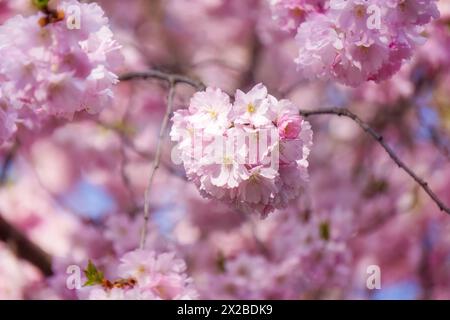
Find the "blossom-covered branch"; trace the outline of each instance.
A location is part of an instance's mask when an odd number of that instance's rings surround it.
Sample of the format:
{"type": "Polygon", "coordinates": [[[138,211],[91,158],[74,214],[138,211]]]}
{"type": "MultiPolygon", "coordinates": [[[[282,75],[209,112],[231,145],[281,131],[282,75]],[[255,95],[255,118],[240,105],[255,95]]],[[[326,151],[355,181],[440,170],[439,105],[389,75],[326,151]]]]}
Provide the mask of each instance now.
{"type": "MultiPolygon", "coordinates": [[[[343,108],[326,108],[328,109],[314,110],[300,110],[300,115],[306,118],[311,116],[328,114],[347,117],[355,122],[367,133],[383,147],[393,161],[413,179],[430,197],[436,204],[440,210],[450,214],[450,208],[446,205],[443,202],[429,186],[427,182],[418,176],[409,166],[404,163],[390,146],[384,141],[383,136],[376,131],[354,113],[347,109],[343,108]]],[[[202,82],[182,75],[172,74],[156,70],[151,70],[144,72],[133,72],[120,76],[120,80],[143,79],[153,78],[175,83],[180,82],[188,84],[199,90],[203,90],[205,86],[202,82]]]]}
{"type": "Polygon", "coordinates": [[[355,122],[368,134],[380,144],[394,162],[411,177],[414,181],[420,185],[422,189],[426,192],[439,208],[440,210],[450,214],[450,208],[443,203],[440,199],[431,189],[426,181],[421,178],[403,161],[399,157],[395,152],[384,140],[383,136],[362,120],[354,113],[347,109],[343,108],[326,108],[328,109],[312,110],[300,110],[300,113],[304,118],[317,115],[325,115],[325,114],[341,116],[349,118],[355,122]]]}

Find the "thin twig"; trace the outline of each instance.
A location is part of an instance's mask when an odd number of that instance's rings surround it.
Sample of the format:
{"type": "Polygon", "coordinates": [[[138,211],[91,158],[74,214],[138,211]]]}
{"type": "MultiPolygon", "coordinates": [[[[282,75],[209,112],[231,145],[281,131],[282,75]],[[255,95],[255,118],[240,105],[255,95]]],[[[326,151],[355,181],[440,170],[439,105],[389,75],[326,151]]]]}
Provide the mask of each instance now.
{"type": "Polygon", "coordinates": [[[167,101],[167,106],[166,110],[161,126],[158,138],[157,148],[145,193],[144,200],[144,221],[141,232],[140,247],[142,249],[144,249],[146,240],[147,232],[147,228],[149,217],[149,207],[151,188],[154,178],[156,172],[160,165],[161,159],[162,150],[163,142],[165,134],[169,121],[170,116],[172,112],[174,95],[175,95],[175,88],[176,82],[175,78],[168,78],[169,84],[169,91],[167,101]]]}
{"type": "Polygon", "coordinates": [[[151,189],[155,174],[160,165],[163,141],[164,137],[172,110],[176,84],[181,83],[187,84],[199,91],[205,90],[206,86],[202,82],[183,75],[168,73],[159,70],[151,69],[144,72],[133,72],[127,73],[119,77],[119,81],[126,81],[138,79],[144,80],[151,79],[156,79],[166,81],[169,85],[168,101],[166,110],[160,130],[158,140],[157,147],[150,174],[144,197],[144,222],[141,231],[140,248],[144,250],[147,233],[147,228],[149,217],[149,205],[151,189]]]}
{"type": "Polygon", "coordinates": [[[143,72],[131,72],[121,75],[119,78],[120,81],[126,81],[138,79],[146,80],[147,79],[157,79],[166,81],[174,85],[180,83],[184,83],[189,85],[200,91],[204,90],[206,87],[202,82],[183,75],[169,73],[153,69],[143,72]]]}
{"type": "MultiPolygon", "coordinates": [[[[151,151],[147,150],[142,150],[136,145],[134,141],[125,135],[122,134],[120,130],[115,127],[114,125],[103,122],[99,120],[95,120],[97,124],[106,129],[115,132],[122,141],[122,142],[127,148],[129,150],[141,158],[146,160],[150,160],[150,161],[154,159],[155,153],[151,151]]],[[[166,170],[174,176],[183,180],[187,181],[186,176],[174,168],[171,164],[164,160],[161,164],[165,167],[166,170]]]]}
{"type": "Polygon", "coordinates": [[[306,117],[318,115],[326,115],[324,114],[341,116],[349,118],[356,122],[361,128],[383,147],[393,161],[413,179],[417,183],[421,186],[421,187],[430,197],[436,204],[440,210],[450,214],[450,208],[443,203],[440,199],[431,189],[428,185],[428,183],[421,178],[415,173],[399,158],[395,152],[384,140],[383,136],[381,135],[355,114],[347,109],[343,108],[325,108],[327,109],[313,110],[300,110],[300,115],[306,118],[306,117]]]}

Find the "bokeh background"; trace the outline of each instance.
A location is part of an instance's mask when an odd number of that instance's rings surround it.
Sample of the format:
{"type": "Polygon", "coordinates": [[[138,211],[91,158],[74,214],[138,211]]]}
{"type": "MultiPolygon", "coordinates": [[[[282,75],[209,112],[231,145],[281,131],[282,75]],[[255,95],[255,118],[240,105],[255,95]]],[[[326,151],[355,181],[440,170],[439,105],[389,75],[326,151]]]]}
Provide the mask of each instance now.
{"type": "MultiPolygon", "coordinates": [[[[314,143],[309,161],[310,182],[303,195],[288,209],[275,212],[265,219],[243,216],[222,204],[202,199],[195,187],[186,180],[183,167],[172,163],[170,156],[173,146],[166,134],[161,168],[157,172],[151,197],[151,216],[148,245],[156,251],[173,251],[187,262],[187,269],[201,298],[216,299],[450,299],[450,216],[440,211],[416,183],[394,164],[382,148],[349,119],[323,115],[310,120],[314,131],[314,143]],[[379,265],[381,272],[382,289],[370,291],[366,285],[369,265],[379,265]]],[[[262,81],[277,98],[289,98],[301,108],[345,107],[355,112],[377,130],[411,168],[427,181],[446,204],[450,202],[450,0],[439,0],[441,17],[426,28],[427,41],[392,79],[379,83],[364,83],[354,89],[331,82],[302,80],[293,61],[299,51],[295,40],[275,26],[267,0],[102,0],[97,2],[105,11],[125,58],[122,73],[153,68],[189,76],[232,93],[237,89],[245,90],[262,81]]],[[[108,273],[120,256],[138,246],[145,190],[165,108],[167,89],[164,81],[125,81],[115,86],[115,102],[98,115],[77,114],[73,120],[52,119],[37,131],[20,130],[14,140],[1,145],[0,216],[52,257],[51,276],[23,257],[14,242],[2,237],[0,243],[0,299],[69,299],[78,297],[75,291],[65,287],[67,265],[75,264],[84,268],[91,258],[108,273]]],[[[17,14],[32,15],[34,7],[27,0],[0,0],[0,23],[17,14]]],[[[176,109],[186,107],[195,90],[180,83],[174,101],[176,109]]]]}

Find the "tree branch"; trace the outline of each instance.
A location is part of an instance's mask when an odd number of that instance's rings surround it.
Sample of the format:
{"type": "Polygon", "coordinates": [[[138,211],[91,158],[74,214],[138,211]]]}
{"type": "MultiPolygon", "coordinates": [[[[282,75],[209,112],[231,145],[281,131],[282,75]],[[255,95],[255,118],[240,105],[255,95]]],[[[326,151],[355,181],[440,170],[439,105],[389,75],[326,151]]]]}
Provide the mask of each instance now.
{"type": "Polygon", "coordinates": [[[183,75],[169,73],[154,69],[143,72],[131,72],[124,74],[119,77],[119,81],[126,81],[138,79],[145,80],[150,79],[154,79],[166,81],[169,85],[169,89],[167,107],[159,133],[157,147],[144,197],[144,222],[141,231],[140,244],[140,248],[144,250],[147,233],[147,228],[149,217],[149,212],[151,187],[154,179],[155,174],[159,167],[161,162],[161,157],[163,141],[165,133],[166,132],[173,106],[173,100],[175,93],[175,88],[176,84],[181,83],[187,84],[199,91],[205,90],[206,86],[202,82],[183,75]]]}
{"type": "MultiPolygon", "coordinates": [[[[20,258],[26,260],[37,267],[46,277],[52,275],[51,260],[50,256],[39,247],[31,241],[19,230],[0,215],[0,241],[4,242],[11,247],[12,251],[20,258]]],[[[19,146],[19,142],[16,142],[5,156],[0,172],[0,186],[2,186],[6,183],[9,169],[13,162],[19,146]]]]}
{"type": "Polygon", "coordinates": [[[167,100],[167,106],[166,110],[161,126],[159,134],[158,139],[157,147],[153,163],[144,197],[144,221],[141,232],[140,247],[142,249],[144,249],[146,240],[147,232],[147,228],[149,217],[149,207],[151,188],[154,178],[156,172],[160,165],[162,152],[163,140],[166,132],[173,106],[173,101],[175,93],[176,80],[171,75],[168,79],[169,83],[169,91],[167,100]]]}
{"type": "Polygon", "coordinates": [[[193,87],[199,91],[205,90],[206,86],[202,82],[183,75],[173,74],[161,71],[155,69],[151,69],[144,72],[131,72],[121,75],[119,78],[120,81],[126,81],[138,79],[144,80],[151,79],[157,79],[165,81],[171,84],[175,85],[179,83],[184,83],[189,85],[193,87]]]}
{"type": "Polygon", "coordinates": [[[35,266],[46,276],[51,276],[53,273],[51,266],[51,259],[49,255],[45,252],[38,246],[28,239],[24,234],[11,224],[7,221],[0,215],[0,240],[3,241],[9,245],[17,256],[29,262],[35,266]]]}
{"type": "Polygon", "coordinates": [[[368,134],[383,147],[393,161],[412,178],[415,182],[419,184],[422,188],[436,204],[440,210],[450,214],[450,208],[443,203],[440,199],[431,189],[426,181],[421,178],[414,172],[397,156],[395,152],[384,140],[383,136],[377,132],[365,122],[358,117],[357,115],[345,108],[325,108],[327,109],[315,110],[300,110],[300,115],[306,118],[311,116],[328,114],[329,115],[334,115],[346,117],[354,121],[368,134]]]}

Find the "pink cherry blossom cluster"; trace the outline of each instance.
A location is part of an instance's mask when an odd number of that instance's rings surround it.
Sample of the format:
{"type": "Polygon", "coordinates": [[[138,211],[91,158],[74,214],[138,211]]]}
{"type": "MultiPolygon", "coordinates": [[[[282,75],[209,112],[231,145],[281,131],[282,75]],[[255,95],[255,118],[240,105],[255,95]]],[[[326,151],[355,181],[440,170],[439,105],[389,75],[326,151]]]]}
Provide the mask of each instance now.
{"type": "Polygon", "coordinates": [[[154,251],[142,250],[138,250],[140,249],[126,253],[120,260],[120,264],[117,269],[118,280],[105,280],[100,284],[82,289],[79,295],[91,300],[189,300],[197,298],[196,290],[193,288],[192,279],[186,275],[186,265],[184,261],[176,258],[174,253],[164,253],[158,254],[154,251]]]}
{"type": "Polygon", "coordinates": [[[6,21],[0,28],[0,107],[0,117],[2,121],[0,132],[0,141],[8,139],[17,129],[18,123],[30,128],[47,116],[54,115],[71,119],[75,112],[83,110],[95,113],[111,103],[113,95],[111,86],[119,81],[113,72],[122,62],[120,47],[115,41],[103,11],[97,4],[82,4],[75,0],[62,1],[56,10],[46,13],[40,12],[34,15],[26,17],[18,15],[6,21]]]}
{"type": "Polygon", "coordinates": [[[296,40],[299,46],[299,54],[295,61],[302,75],[310,79],[316,78],[336,81],[351,86],[356,86],[366,81],[372,80],[378,82],[389,78],[399,70],[405,60],[411,58],[415,48],[425,41],[422,34],[424,25],[439,17],[439,12],[436,5],[437,0],[337,0],[321,1],[291,0],[280,0],[273,4],[273,16],[283,29],[296,32],[296,40]]]}
{"type": "Polygon", "coordinates": [[[193,181],[204,197],[219,199],[246,213],[258,213],[265,216],[276,208],[283,208],[293,199],[298,197],[307,178],[308,157],[312,143],[312,131],[310,125],[299,116],[298,109],[289,100],[279,100],[268,94],[267,88],[259,83],[247,93],[237,90],[232,104],[230,97],[219,89],[208,88],[204,91],[196,93],[192,98],[188,109],[175,112],[171,134],[172,140],[178,142],[178,149],[189,179],[193,181]]]}

